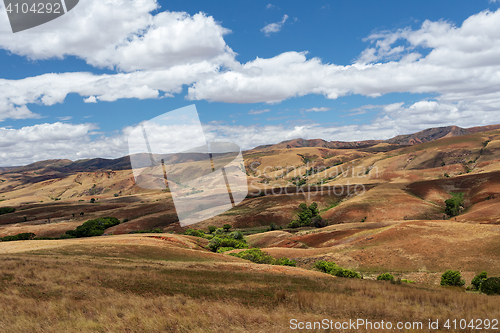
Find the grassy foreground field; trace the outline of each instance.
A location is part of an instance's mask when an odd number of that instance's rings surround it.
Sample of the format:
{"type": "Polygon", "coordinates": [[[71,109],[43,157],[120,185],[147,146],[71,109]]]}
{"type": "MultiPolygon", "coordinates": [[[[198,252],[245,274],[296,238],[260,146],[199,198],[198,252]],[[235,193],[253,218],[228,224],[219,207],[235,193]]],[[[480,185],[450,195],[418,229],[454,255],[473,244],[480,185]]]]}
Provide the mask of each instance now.
{"type": "Polygon", "coordinates": [[[448,319],[491,319],[500,317],[500,298],[465,292],[459,289],[427,285],[397,285],[381,281],[346,279],[300,268],[259,265],[226,255],[210,253],[197,249],[188,237],[178,237],[177,242],[130,235],[107,237],[106,243],[100,238],[81,240],[14,242],[2,244],[0,259],[0,332],[289,332],[291,319],[301,322],[328,320],[341,321],[360,318],[373,321],[410,322],[422,322],[425,332],[429,319],[443,323],[448,319]]]}

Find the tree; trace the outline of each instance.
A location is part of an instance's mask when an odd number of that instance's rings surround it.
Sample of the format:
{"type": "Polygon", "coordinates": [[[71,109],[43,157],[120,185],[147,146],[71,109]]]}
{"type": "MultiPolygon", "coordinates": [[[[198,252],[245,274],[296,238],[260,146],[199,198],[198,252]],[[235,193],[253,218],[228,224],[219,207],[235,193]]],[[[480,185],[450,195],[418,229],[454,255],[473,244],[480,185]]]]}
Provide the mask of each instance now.
{"type": "Polygon", "coordinates": [[[316,227],[321,227],[325,226],[327,222],[322,220],[321,216],[319,214],[319,210],[316,202],[314,202],[308,207],[306,203],[302,203],[298,206],[301,211],[297,214],[298,219],[291,222],[288,227],[292,228],[306,226],[310,226],[311,224],[316,227]]]}
{"type": "Polygon", "coordinates": [[[389,281],[393,281],[394,280],[394,276],[392,274],[388,273],[382,273],[384,274],[380,274],[377,278],[377,280],[389,281]]]}
{"type": "Polygon", "coordinates": [[[494,294],[500,295],[500,277],[490,277],[485,280],[481,285],[481,292],[482,292],[488,295],[496,295],[494,294]]]}
{"type": "Polygon", "coordinates": [[[244,237],[242,232],[240,231],[236,231],[232,233],[231,232],[231,236],[235,239],[238,240],[242,240],[244,237]]]}
{"type": "Polygon", "coordinates": [[[459,215],[463,206],[463,193],[453,193],[452,195],[453,197],[445,201],[446,208],[445,209],[445,213],[449,216],[451,217],[459,215]]]}
{"type": "Polygon", "coordinates": [[[278,225],[277,227],[276,223],[272,222],[274,223],[271,223],[267,230],[268,231],[273,231],[278,229],[278,225]]]}
{"type": "Polygon", "coordinates": [[[484,271],[474,277],[471,282],[471,283],[475,288],[476,290],[480,290],[481,285],[487,278],[487,273],[488,272],[484,271]]]}
{"type": "Polygon", "coordinates": [[[215,232],[217,228],[214,226],[208,226],[208,230],[210,234],[211,234],[215,232]]]}
{"type": "Polygon", "coordinates": [[[11,213],[15,212],[16,209],[11,207],[1,207],[0,210],[0,215],[5,214],[11,213]]]}
{"type": "Polygon", "coordinates": [[[95,203],[95,198],[91,198],[90,201],[90,203],[95,203]]]}
{"type": "Polygon", "coordinates": [[[229,224],[224,224],[223,228],[227,233],[229,230],[230,229],[233,227],[229,224]]]}
{"type": "Polygon", "coordinates": [[[461,275],[459,271],[448,270],[442,275],[441,279],[441,283],[440,284],[444,286],[462,286],[466,283],[465,282],[462,278],[461,280],[461,275]]]}
{"type": "Polygon", "coordinates": [[[66,234],[75,237],[86,237],[99,236],[103,234],[105,229],[106,229],[119,224],[121,222],[117,218],[113,217],[103,217],[105,218],[100,218],[86,221],[86,222],[79,226],[74,230],[70,230],[66,231],[66,234]]]}

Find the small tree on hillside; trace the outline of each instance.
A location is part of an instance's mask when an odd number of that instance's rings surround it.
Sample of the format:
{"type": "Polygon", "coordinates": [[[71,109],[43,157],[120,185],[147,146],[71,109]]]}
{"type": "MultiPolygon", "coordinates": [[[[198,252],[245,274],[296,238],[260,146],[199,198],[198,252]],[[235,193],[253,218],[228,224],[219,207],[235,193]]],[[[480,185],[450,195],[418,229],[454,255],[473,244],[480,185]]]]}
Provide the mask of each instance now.
{"type": "Polygon", "coordinates": [[[482,292],[488,295],[500,295],[500,277],[490,277],[485,280],[481,285],[481,292],[482,292]]]}
{"type": "Polygon", "coordinates": [[[440,284],[444,286],[462,286],[466,283],[465,282],[462,278],[461,280],[461,275],[459,271],[448,270],[442,275],[441,279],[441,283],[440,284]]]}
{"type": "Polygon", "coordinates": [[[230,229],[233,227],[229,224],[225,224],[223,227],[223,228],[227,233],[229,230],[230,229]]]}
{"type": "Polygon", "coordinates": [[[314,202],[308,207],[306,203],[302,203],[298,206],[301,211],[298,214],[298,219],[291,222],[288,227],[292,228],[312,225],[316,227],[322,227],[326,225],[326,220],[324,222],[319,214],[319,210],[316,202],[314,202]]]}
{"type": "Polygon", "coordinates": [[[480,288],[482,284],[487,278],[487,273],[488,272],[484,271],[474,277],[471,282],[471,283],[475,288],[476,290],[480,290],[480,288]]]}
{"type": "Polygon", "coordinates": [[[208,230],[210,234],[211,234],[215,232],[217,228],[214,226],[208,226],[208,230]]]}

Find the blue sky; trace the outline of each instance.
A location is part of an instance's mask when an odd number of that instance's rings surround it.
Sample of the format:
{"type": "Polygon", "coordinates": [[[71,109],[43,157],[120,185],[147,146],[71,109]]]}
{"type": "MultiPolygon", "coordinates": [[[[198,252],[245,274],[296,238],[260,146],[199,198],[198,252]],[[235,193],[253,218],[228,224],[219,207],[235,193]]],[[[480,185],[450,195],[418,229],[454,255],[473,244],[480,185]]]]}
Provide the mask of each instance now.
{"type": "Polygon", "coordinates": [[[51,158],[75,159],[97,157],[113,158],[127,154],[126,136],[137,123],[194,103],[211,139],[228,138],[245,148],[299,137],[346,141],[372,139],[382,139],[431,127],[453,125],[465,127],[500,123],[500,1],[314,1],[254,1],[250,2],[122,0],[81,0],[79,5],[62,17],[39,27],[13,34],[10,29],[4,7],[0,4],[0,165],[19,165],[51,158]]]}

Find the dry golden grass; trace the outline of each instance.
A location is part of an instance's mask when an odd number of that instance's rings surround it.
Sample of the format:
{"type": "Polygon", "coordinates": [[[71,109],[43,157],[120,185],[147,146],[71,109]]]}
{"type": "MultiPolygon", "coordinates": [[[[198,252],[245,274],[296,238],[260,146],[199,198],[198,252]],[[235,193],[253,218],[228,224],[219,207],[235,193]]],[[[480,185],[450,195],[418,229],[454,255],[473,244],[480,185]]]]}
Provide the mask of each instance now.
{"type": "MultiPolygon", "coordinates": [[[[341,279],[318,273],[307,276],[265,273],[259,270],[235,270],[230,264],[218,265],[211,263],[186,263],[181,265],[167,261],[153,261],[128,257],[120,260],[97,256],[90,258],[69,251],[58,254],[34,254],[0,255],[0,332],[282,332],[289,331],[291,318],[301,321],[344,320],[360,318],[389,321],[420,321],[427,323],[428,319],[459,319],[496,318],[500,317],[500,298],[464,292],[460,289],[409,285],[396,285],[379,281],[341,279]]],[[[253,263],[247,267],[259,267],[253,263]]]]}

